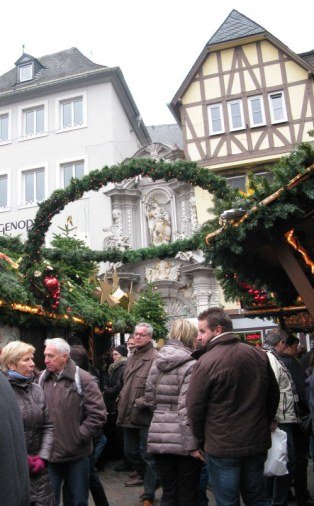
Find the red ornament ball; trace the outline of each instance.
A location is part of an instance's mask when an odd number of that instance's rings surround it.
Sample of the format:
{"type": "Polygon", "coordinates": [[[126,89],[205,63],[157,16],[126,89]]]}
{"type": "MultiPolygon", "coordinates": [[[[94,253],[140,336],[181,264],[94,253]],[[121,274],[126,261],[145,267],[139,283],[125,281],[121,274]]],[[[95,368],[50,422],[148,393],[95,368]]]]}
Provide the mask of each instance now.
{"type": "Polygon", "coordinates": [[[43,279],[43,283],[49,292],[55,292],[60,289],[60,285],[59,281],[56,277],[52,276],[47,276],[43,279]]]}

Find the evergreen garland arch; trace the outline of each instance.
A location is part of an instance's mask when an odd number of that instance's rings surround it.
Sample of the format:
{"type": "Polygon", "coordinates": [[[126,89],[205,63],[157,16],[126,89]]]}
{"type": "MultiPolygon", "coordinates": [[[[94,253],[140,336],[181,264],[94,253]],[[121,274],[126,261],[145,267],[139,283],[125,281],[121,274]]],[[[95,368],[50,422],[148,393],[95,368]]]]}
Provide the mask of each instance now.
{"type": "MultiPolygon", "coordinates": [[[[167,162],[143,158],[129,160],[113,166],[105,166],[100,170],[94,170],[81,179],[72,179],[69,185],[64,189],[55,190],[48,199],[39,204],[39,208],[35,218],[33,226],[29,233],[20,270],[27,275],[34,265],[40,261],[46,233],[51,223],[52,218],[63,210],[66,204],[77,200],[83,196],[84,192],[91,191],[97,191],[109,183],[118,183],[130,178],[141,175],[149,177],[155,181],[163,179],[167,181],[176,180],[185,182],[213,193],[219,198],[224,198],[230,191],[224,178],[211,173],[208,169],[198,167],[196,163],[179,160],[175,162],[167,162]]],[[[194,249],[204,241],[197,235],[189,239],[177,241],[161,246],[123,252],[113,249],[106,252],[94,252],[94,258],[98,261],[116,261],[121,260],[125,262],[137,261],[149,258],[173,257],[178,251],[194,249]]]]}
{"type": "MultiPolygon", "coordinates": [[[[289,218],[301,217],[314,200],[314,176],[313,172],[314,150],[311,144],[303,143],[287,157],[281,159],[269,169],[273,176],[272,180],[251,178],[250,187],[254,192],[247,195],[229,187],[225,178],[212,173],[208,168],[199,168],[196,163],[179,160],[173,163],[142,158],[125,161],[119,164],[93,171],[81,179],[72,179],[68,187],[63,190],[57,190],[45,201],[41,203],[26,243],[20,270],[25,274],[26,283],[31,289],[35,282],[33,275],[36,264],[42,260],[42,252],[48,258],[54,260],[64,259],[68,262],[84,260],[131,263],[149,259],[171,257],[180,251],[203,249],[205,253],[205,261],[217,270],[217,277],[222,283],[227,299],[232,300],[242,298],[244,292],[239,287],[237,277],[254,285],[258,288],[266,287],[275,293],[278,286],[285,286],[276,274],[265,275],[264,265],[257,265],[243,254],[243,245],[248,234],[253,230],[258,235],[262,235],[272,241],[281,230],[283,222],[289,223],[289,218]],[[214,219],[206,223],[198,233],[188,239],[142,249],[122,251],[115,249],[104,251],[73,251],[43,250],[45,236],[53,217],[64,209],[65,205],[78,199],[87,191],[97,191],[109,183],[117,183],[140,175],[149,177],[154,181],[162,179],[166,181],[177,180],[199,187],[215,195],[214,219]],[[242,209],[248,214],[248,219],[238,227],[234,226],[232,220],[222,226],[222,233],[214,237],[209,244],[205,244],[205,236],[221,227],[220,220],[221,213],[227,209],[242,209]],[[312,168],[310,177],[302,184],[287,190],[287,186],[293,178],[312,168]],[[279,198],[270,206],[259,205],[263,199],[279,189],[283,190],[279,198]]],[[[287,296],[277,293],[277,303],[287,304],[287,296]]]]}

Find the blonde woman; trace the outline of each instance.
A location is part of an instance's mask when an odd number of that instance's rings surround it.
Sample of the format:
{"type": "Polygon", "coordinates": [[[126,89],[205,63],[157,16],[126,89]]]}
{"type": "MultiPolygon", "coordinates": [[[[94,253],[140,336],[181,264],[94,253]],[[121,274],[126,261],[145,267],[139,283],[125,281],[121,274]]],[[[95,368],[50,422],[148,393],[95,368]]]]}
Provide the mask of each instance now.
{"type": "Polygon", "coordinates": [[[161,506],[175,505],[180,506],[197,506],[201,470],[203,458],[199,443],[193,434],[188,421],[186,405],[186,394],[195,361],[191,355],[195,347],[197,328],[190,321],[183,319],[177,319],[173,323],[168,341],[160,351],[150,371],[147,381],[145,400],[152,408],[154,412],[148,435],[148,452],[154,454],[158,473],[163,490],[161,501],[161,506]]]}
{"type": "Polygon", "coordinates": [[[51,448],[53,440],[53,427],[50,421],[47,407],[43,390],[38,385],[34,383],[34,371],[35,365],[33,360],[35,349],[32,345],[19,341],[13,341],[6,345],[2,350],[1,359],[2,369],[9,381],[15,394],[22,416],[24,427],[24,434],[28,457],[31,491],[31,506],[53,506],[55,503],[53,494],[48,477],[47,468],[51,448]]]}

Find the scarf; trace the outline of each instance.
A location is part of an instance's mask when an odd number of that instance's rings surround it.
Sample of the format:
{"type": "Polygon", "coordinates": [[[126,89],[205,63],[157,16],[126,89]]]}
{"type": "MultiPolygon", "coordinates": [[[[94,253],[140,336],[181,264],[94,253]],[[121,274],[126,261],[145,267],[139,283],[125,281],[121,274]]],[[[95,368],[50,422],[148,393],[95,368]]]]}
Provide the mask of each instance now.
{"type": "Polygon", "coordinates": [[[12,370],[8,370],[6,374],[10,377],[9,378],[20,381],[24,383],[29,383],[33,381],[34,377],[33,373],[31,376],[25,376],[17,372],[12,370]]]}
{"type": "Polygon", "coordinates": [[[121,362],[125,362],[127,361],[127,357],[123,357],[116,362],[111,363],[108,369],[108,374],[111,376],[114,370],[119,366],[120,366],[121,362]]]}

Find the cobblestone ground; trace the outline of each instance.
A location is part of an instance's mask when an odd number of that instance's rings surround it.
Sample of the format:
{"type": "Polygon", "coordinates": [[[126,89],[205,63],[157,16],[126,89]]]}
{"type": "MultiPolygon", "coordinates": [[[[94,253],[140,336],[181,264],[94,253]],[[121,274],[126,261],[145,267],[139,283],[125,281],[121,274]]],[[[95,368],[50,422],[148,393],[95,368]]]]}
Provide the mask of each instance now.
{"type": "MultiPolygon", "coordinates": [[[[117,462],[118,461],[107,463],[105,469],[99,473],[99,475],[104,486],[110,506],[141,506],[140,495],[143,491],[143,487],[125,487],[124,484],[128,479],[129,472],[117,472],[113,469],[117,462]]],[[[308,469],[308,487],[312,497],[314,498],[314,472],[312,466],[312,462],[310,462],[308,469]]],[[[161,489],[156,490],[155,506],[160,506],[161,489]]],[[[215,506],[215,501],[211,492],[208,492],[209,506],[215,506]]],[[[88,505],[92,506],[95,505],[91,497],[88,505]]],[[[291,506],[296,504],[295,502],[291,502],[291,506]]]]}

